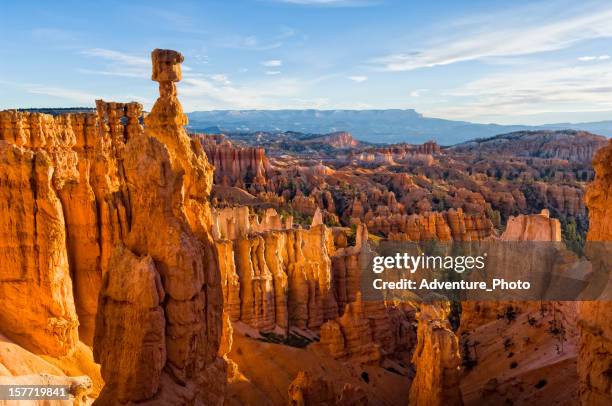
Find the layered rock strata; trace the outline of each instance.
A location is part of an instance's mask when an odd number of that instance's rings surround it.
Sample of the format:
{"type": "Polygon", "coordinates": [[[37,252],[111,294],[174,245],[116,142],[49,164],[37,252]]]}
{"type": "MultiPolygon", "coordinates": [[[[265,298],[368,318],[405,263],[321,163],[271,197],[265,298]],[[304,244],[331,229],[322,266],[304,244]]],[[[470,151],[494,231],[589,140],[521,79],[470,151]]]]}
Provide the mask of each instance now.
{"type": "MultiPolygon", "coordinates": [[[[78,322],[73,296],[68,254],[66,248],[66,223],[57,190],[63,187],[65,182],[74,180],[78,175],[75,164],[77,156],[69,149],[74,140],[74,134],[49,123],[54,133],[48,133],[50,143],[49,150],[31,148],[40,138],[31,136],[25,131],[11,133],[3,128],[0,144],[0,250],[0,303],[3,309],[0,315],[0,332],[30,351],[55,356],[69,355],[74,349],[78,341],[78,322]],[[66,158],[62,163],[60,155],[66,158]]],[[[31,120],[40,124],[46,117],[17,115],[13,117],[20,122],[31,120]]]]}
{"type": "Polygon", "coordinates": [[[256,190],[263,190],[267,184],[266,171],[270,169],[270,164],[266,156],[263,148],[247,147],[236,146],[229,141],[219,137],[197,134],[192,137],[199,140],[203,146],[210,161],[214,167],[214,182],[219,185],[226,186],[232,186],[256,190]]]}
{"type": "Polygon", "coordinates": [[[365,216],[365,221],[369,229],[374,232],[382,234],[393,240],[421,241],[425,240],[456,241],[473,241],[485,239],[494,235],[494,230],[491,221],[483,215],[466,215],[460,207],[459,209],[450,209],[445,212],[432,212],[419,215],[394,214],[389,216],[365,216]]]}
{"type": "Polygon", "coordinates": [[[411,386],[409,402],[410,405],[462,405],[463,403],[459,385],[461,360],[458,339],[450,327],[448,316],[450,309],[449,302],[439,302],[431,304],[423,304],[417,316],[418,321],[417,342],[413,357],[413,363],[416,368],[416,374],[411,386]]]}
{"type": "Polygon", "coordinates": [[[231,226],[225,220],[228,209],[221,211],[213,233],[220,237],[216,242],[223,264],[221,268],[226,308],[232,321],[240,321],[264,331],[271,331],[278,327],[287,332],[290,327],[302,329],[312,328],[317,329],[325,320],[338,316],[337,304],[333,293],[332,282],[331,256],[334,250],[331,232],[323,224],[309,229],[277,228],[281,225],[279,217],[269,212],[265,218],[274,220],[253,223],[249,221],[249,210],[245,207],[231,209],[231,226]]]}
{"type": "Polygon", "coordinates": [[[176,83],[181,77],[180,64],[184,59],[178,51],[156,50],[152,52],[153,80],[159,81],[160,97],[145,120],[146,130],[135,134],[128,140],[122,153],[125,177],[129,193],[130,230],[113,253],[100,297],[94,342],[94,356],[102,365],[102,374],[106,384],[98,400],[99,404],[150,403],[189,404],[193,403],[222,404],[225,379],[224,362],[218,355],[221,338],[223,300],[217,258],[210,234],[212,219],[207,199],[212,183],[212,169],[201,146],[191,142],[184,129],[187,121],[176,95],[176,83]]]}
{"type": "MultiPolygon", "coordinates": [[[[46,114],[9,111],[0,112],[0,139],[4,140],[2,157],[5,164],[9,164],[8,160],[20,160],[9,165],[14,168],[30,160],[31,174],[20,171],[21,182],[27,182],[27,188],[17,185],[11,170],[3,171],[7,179],[3,191],[13,194],[12,201],[23,201],[22,209],[15,205],[5,207],[8,215],[2,217],[11,222],[24,215],[17,213],[24,208],[44,217],[37,223],[43,227],[35,228],[39,243],[33,245],[43,247],[40,256],[49,259],[70,274],[68,278],[59,275],[52,278],[55,284],[64,284],[62,291],[74,293],[72,300],[78,316],[80,340],[92,345],[98,292],[114,246],[128,231],[129,213],[127,209],[128,195],[123,179],[120,153],[130,136],[142,130],[140,123],[143,108],[136,103],[108,103],[98,100],[96,113],[66,114],[54,117],[46,114]],[[55,223],[51,236],[37,232],[48,229],[50,221],[55,223]],[[40,210],[28,195],[37,197],[46,210],[40,210]]],[[[29,239],[13,226],[7,226],[4,241],[16,238],[29,239]]],[[[33,254],[23,247],[17,260],[34,263],[33,254]]],[[[23,230],[33,229],[30,225],[35,223],[24,218],[22,224],[23,230]]],[[[19,289],[13,295],[2,295],[7,300],[13,300],[19,289]]],[[[45,279],[48,271],[42,271],[40,276],[45,279]]],[[[13,257],[16,252],[2,250],[13,257]]],[[[44,298],[46,293],[31,295],[44,298]]],[[[44,269],[47,260],[41,260],[44,269]]],[[[44,290],[52,293],[54,287],[44,290]]],[[[58,309],[55,305],[46,308],[58,309]]],[[[41,331],[52,331],[51,327],[41,331]]]]}
{"type": "Polygon", "coordinates": [[[586,255],[594,262],[594,266],[604,270],[605,279],[597,282],[604,286],[604,299],[596,301],[580,302],[579,317],[580,338],[578,364],[580,398],[582,405],[603,405],[612,403],[612,329],[612,303],[609,299],[611,285],[609,271],[612,267],[612,252],[610,248],[612,236],[612,142],[609,141],[607,146],[598,151],[593,161],[596,174],[595,181],[589,186],[586,197],[586,203],[588,207],[590,224],[587,239],[586,255]]]}
{"type": "Polygon", "coordinates": [[[320,216],[315,216],[310,227],[305,229],[279,227],[278,215],[269,210],[262,221],[256,220],[245,206],[216,210],[213,233],[220,259],[225,309],[231,322],[241,322],[264,333],[320,335],[320,341],[316,347],[338,359],[349,360],[359,363],[377,363],[385,356],[391,356],[410,347],[414,341],[411,312],[405,312],[403,307],[381,302],[368,302],[360,300],[361,274],[367,265],[368,235],[366,226],[358,225],[355,245],[348,245],[346,233],[340,229],[331,230],[321,223],[320,216]]]}

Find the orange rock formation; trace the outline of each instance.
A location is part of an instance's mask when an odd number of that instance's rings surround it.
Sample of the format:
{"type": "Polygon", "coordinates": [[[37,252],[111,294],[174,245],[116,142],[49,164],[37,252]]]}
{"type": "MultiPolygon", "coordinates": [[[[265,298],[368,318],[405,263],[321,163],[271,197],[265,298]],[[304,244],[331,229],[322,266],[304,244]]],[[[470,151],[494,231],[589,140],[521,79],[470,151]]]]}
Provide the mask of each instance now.
{"type": "MultiPolygon", "coordinates": [[[[579,314],[580,342],[578,364],[578,371],[580,379],[580,398],[582,405],[603,405],[612,403],[612,322],[612,303],[608,300],[580,302],[579,314]]],[[[609,270],[612,266],[612,253],[609,248],[612,236],[612,141],[609,141],[607,146],[599,151],[593,160],[596,173],[595,181],[589,186],[586,197],[586,201],[589,211],[590,228],[587,236],[588,242],[586,255],[596,261],[595,266],[608,270],[606,279],[599,282],[605,285],[608,299],[611,286],[609,275],[609,270]]]]}
{"type": "Polygon", "coordinates": [[[364,406],[368,405],[368,400],[364,391],[359,387],[355,387],[348,383],[343,386],[342,389],[334,387],[334,383],[321,376],[314,377],[309,373],[301,370],[298,375],[290,385],[288,391],[288,395],[290,400],[290,404],[296,406],[313,406],[318,405],[341,406],[364,406]]]}
{"type": "Polygon", "coordinates": [[[459,352],[459,346],[457,337],[451,329],[448,319],[450,307],[448,302],[439,302],[431,304],[423,304],[417,316],[418,320],[418,328],[417,332],[418,340],[417,346],[414,352],[413,361],[416,368],[416,375],[412,383],[409,401],[409,405],[462,405],[463,403],[459,386],[461,358],[459,352]]]}
{"type": "Polygon", "coordinates": [[[549,214],[548,210],[543,210],[539,215],[521,215],[509,218],[506,229],[501,237],[502,240],[511,241],[561,241],[561,229],[559,220],[549,218],[549,214]]]}
{"type": "Polygon", "coordinates": [[[217,136],[211,136],[199,134],[191,136],[200,141],[206,152],[210,161],[214,167],[214,182],[219,185],[226,186],[235,186],[256,191],[264,189],[266,184],[266,171],[270,166],[263,148],[245,147],[235,146],[229,141],[217,136]]]}
{"type": "Polygon", "coordinates": [[[176,96],[176,82],[181,79],[180,63],[184,60],[180,53],[168,50],[156,50],[152,52],[153,80],[159,81],[160,95],[151,112],[145,119],[146,130],[137,132],[128,139],[122,154],[125,177],[129,193],[130,228],[123,239],[124,247],[120,245],[114,250],[100,296],[94,343],[95,357],[102,365],[102,372],[106,385],[98,400],[102,405],[134,402],[165,403],[196,403],[217,404],[223,402],[224,362],[218,355],[221,337],[223,300],[216,254],[210,233],[212,218],[207,200],[212,184],[212,169],[199,143],[191,142],[184,129],[187,119],[176,96]]]}

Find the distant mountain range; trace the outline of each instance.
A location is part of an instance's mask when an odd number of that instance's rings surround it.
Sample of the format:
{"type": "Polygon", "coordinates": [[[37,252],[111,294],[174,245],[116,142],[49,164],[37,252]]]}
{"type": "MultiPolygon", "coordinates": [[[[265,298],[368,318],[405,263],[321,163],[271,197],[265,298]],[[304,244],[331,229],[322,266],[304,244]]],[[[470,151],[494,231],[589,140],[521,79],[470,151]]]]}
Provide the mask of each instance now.
{"type": "Polygon", "coordinates": [[[348,131],[358,140],[376,143],[396,143],[400,142],[417,143],[434,140],[443,145],[452,145],[469,140],[491,137],[495,135],[519,131],[538,130],[555,130],[570,129],[586,131],[608,137],[612,136],[612,121],[576,123],[557,123],[537,126],[485,124],[426,117],[412,109],[358,110],[309,110],[229,110],[199,111],[188,113],[190,130],[212,133],[224,132],[293,131],[309,134],[323,134],[340,131],[348,131]]]}

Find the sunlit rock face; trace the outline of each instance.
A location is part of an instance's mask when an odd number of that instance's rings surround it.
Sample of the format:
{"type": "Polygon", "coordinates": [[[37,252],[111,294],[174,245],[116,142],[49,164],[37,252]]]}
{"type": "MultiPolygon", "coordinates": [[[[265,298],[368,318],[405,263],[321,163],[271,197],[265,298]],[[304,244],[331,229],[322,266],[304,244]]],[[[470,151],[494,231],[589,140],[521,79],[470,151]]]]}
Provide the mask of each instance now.
{"type": "Polygon", "coordinates": [[[318,329],[323,321],[338,316],[338,307],[334,295],[332,283],[332,262],[330,258],[334,251],[331,231],[321,224],[305,229],[293,229],[290,222],[283,221],[274,210],[267,210],[261,221],[250,214],[247,207],[221,209],[215,211],[213,233],[219,254],[222,272],[225,302],[231,321],[240,321],[264,331],[273,331],[278,327],[287,332],[290,327],[305,329],[318,329]]]}
{"type": "Polygon", "coordinates": [[[416,368],[416,375],[411,385],[409,405],[462,405],[463,403],[459,385],[461,360],[458,339],[452,330],[448,318],[450,307],[448,302],[438,302],[430,304],[423,304],[418,315],[417,345],[413,357],[413,362],[416,368]]]}
{"type": "Polygon", "coordinates": [[[336,359],[349,360],[359,363],[377,363],[385,356],[391,356],[408,348],[414,341],[414,332],[411,323],[414,314],[392,303],[361,301],[361,274],[366,267],[364,252],[368,249],[368,231],[364,225],[357,226],[355,245],[348,245],[346,232],[340,229],[332,229],[323,224],[319,209],[309,228],[293,228],[291,222],[281,218],[273,209],[268,209],[260,219],[244,206],[213,210],[213,234],[219,255],[225,308],[231,322],[245,324],[261,332],[288,335],[294,333],[320,336],[320,344],[312,345],[336,359]]]}
{"type": "MultiPolygon", "coordinates": [[[[607,283],[604,292],[608,292],[607,300],[584,302],[580,302],[579,315],[580,341],[578,363],[578,371],[580,379],[580,398],[583,405],[603,405],[612,403],[612,324],[612,304],[609,300],[609,294],[611,287],[608,273],[606,280],[601,283],[607,283]]],[[[612,255],[609,247],[612,240],[612,142],[608,142],[607,146],[599,151],[594,158],[593,163],[596,174],[595,181],[590,184],[586,196],[586,204],[589,210],[589,231],[587,237],[586,255],[595,262],[595,266],[609,270],[612,265],[611,261],[612,255]]]]}
{"type": "Polygon", "coordinates": [[[429,240],[450,241],[475,241],[485,239],[494,235],[493,225],[485,215],[472,215],[464,213],[460,207],[459,209],[450,209],[445,212],[435,212],[407,215],[395,214],[387,216],[364,216],[369,229],[387,236],[390,240],[417,241],[429,240]]]}
{"type": "Polygon", "coordinates": [[[544,210],[538,215],[521,215],[514,217],[510,217],[505,230],[501,237],[504,241],[546,241],[557,242],[561,241],[561,229],[559,220],[550,218],[548,210],[544,210]]]}
{"type": "Polygon", "coordinates": [[[66,224],[59,193],[66,183],[76,181],[79,175],[76,166],[76,154],[71,150],[76,138],[69,125],[60,126],[48,115],[9,112],[0,112],[0,120],[4,124],[0,131],[0,238],[0,303],[3,309],[0,315],[0,332],[28,350],[53,356],[64,356],[72,353],[78,341],[78,323],[71,283],[68,253],[66,249],[66,224]]]}
{"type": "MultiPolygon", "coordinates": [[[[61,295],[51,294],[57,302],[62,295],[73,305],[60,304],[63,309],[76,308],[79,338],[91,346],[93,338],[98,294],[114,245],[127,233],[130,213],[127,209],[128,198],[119,157],[127,139],[143,129],[139,123],[143,108],[137,103],[108,103],[98,100],[96,113],[63,114],[56,117],[44,114],[9,111],[0,112],[0,137],[3,141],[3,163],[8,165],[10,160],[15,161],[2,173],[6,178],[2,192],[7,194],[8,201],[22,202],[21,206],[13,204],[5,206],[6,214],[3,220],[13,223],[26,213],[18,214],[24,209],[32,213],[21,224],[22,230],[7,223],[3,240],[13,247],[15,237],[23,244],[41,248],[37,253],[24,247],[18,257],[10,249],[2,252],[13,257],[13,261],[22,261],[47,268],[49,259],[58,273],[51,278],[47,270],[40,273],[40,282],[26,276],[28,290],[50,278],[51,284],[42,293],[29,296],[43,298],[62,284],[61,295]],[[31,173],[18,171],[21,182],[28,181],[20,186],[14,177],[16,168],[25,163],[31,173]],[[25,241],[35,237],[39,242],[31,244],[25,241]],[[35,254],[46,259],[34,262],[35,254]],[[23,234],[27,230],[35,231],[35,235],[23,234]]],[[[76,325],[71,316],[53,328],[31,328],[24,324],[23,328],[29,330],[22,336],[56,330],[52,335],[66,342],[75,340],[73,332],[59,333],[63,328],[74,329],[76,325]]],[[[46,307],[56,315],[47,318],[48,323],[57,318],[57,305],[45,307],[38,303],[34,312],[43,312],[46,307]]],[[[13,293],[1,297],[10,302],[26,292],[12,284],[13,293]]],[[[7,325],[7,333],[21,331],[7,325]]],[[[69,345],[59,352],[66,352],[73,345],[69,345]]],[[[27,267],[16,266],[25,273],[27,267]]],[[[67,315],[71,310],[59,310],[67,315]]],[[[19,304],[27,306],[30,301],[19,304]]]]}
{"type": "Polygon", "coordinates": [[[176,82],[181,79],[180,64],[184,59],[180,53],[168,50],[156,50],[152,52],[153,80],[160,82],[160,96],[145,121],[146,130],[130,135],[121,154],[124,174],[129,193],[130,229],[123,238],[123,243],[113,252],[100,296],[94,343],[95,357],[102,365],[102,372],[106,385],[98,400],[100,404],[120,404],[132,402],[178,404],[202,403],[207,404],[222,404],[225,380],[224,361],[218,355],[222,330],[222,294],[216,250],[211,238],[212,218],[207,200],[212,183],[212,169],[200,144],[191,142],[184,129],[186,119],[176,95],[176,82]]]}
{"type": "MultiPolygon", "coordinates": [[[[94,382],[94,397],[98,394],[103,383],[89,347],[93,344],[98,298],[115,249],[129,234],[133,215],[124,167],[127,160],[126,143],[142,135],[142,106],[137,103],[116,103],[97,100],[95,113],[62,114],[55,116],[38,113],[7,111],[0,112],[0,210],[2,214],[0,221],[0,301],[6,311],[0,317],[0,333],[7,337],[6,345],[14,346],[11,358],[0,362],[4,375],[30,375],[32,384],[45,377],[40,374],[58,375],[87,373],[94,382]],[[10,366],[21,364],[30,366],[26,369],[10,366]],[[61,363],[61,368],[54,367],[48,363],[61,363]]],[[[116,290],[111,295],[121,297],[116,290]]]]}
{"type": "Polygon", "coordinates": [[[223,186],[234,186],[254,191],[259,191],[264,190],[267,183],[266,172],[270,167],[268,159],[263,148],[249,147],[241,147],[233,144],[222,136],[195,134],[191,138],[198,140],[204,148],[210,161],[214,166],[214,180],[215,184],[223,186]]]}

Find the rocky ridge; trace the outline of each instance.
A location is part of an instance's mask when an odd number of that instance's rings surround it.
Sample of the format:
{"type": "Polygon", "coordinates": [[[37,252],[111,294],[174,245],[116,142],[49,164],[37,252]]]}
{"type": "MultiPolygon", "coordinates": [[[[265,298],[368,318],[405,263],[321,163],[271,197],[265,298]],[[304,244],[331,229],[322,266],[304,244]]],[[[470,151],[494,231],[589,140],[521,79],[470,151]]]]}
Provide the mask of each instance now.
{"type": "Polygon", "coordinates": [[[590,228],[587,237],[587,244],[586,255],[594,260],[594,267],[609,271],[604,271],[604,279],[595,281],[605,287],[601,299],[597,301],[580,302],[579,317],[580,338],[578,364],[578,372],[580,379],[580,398],[582,405],[609,404],[612,400],[612,327],[610,321],[612,314],[612,303],[610,296],[611,285],[609,276],[610,262],[612,255],[609,244],[612,239],[612,226],[610,220],[612,213],[612,142],[608,142],[607,146],[599,151],[593,160],[596,173],[595,181],[589,186],[586,197],[586,203],[589,209],[590,228]]]}
{"type": "Polygon", "coordinates": [[[74,358],[79,351],[79,339],[94,347],[95,359],[102,364],[102,375],[106,384],[97,402],[101,404],[158,402],[165,400],[203,401],[209,404],[222,402],[225,379],[219,378],[225,364],[219,355],[223,299],[216,253],[210,234],[212,218],[207,200],[212,183],[213,171],[201,146],[192,142],[183,128],[186,118],[176,96],[175,82],[180,80],[181,55],[173,51],[155,50],[153,54],[153,79],[160,83],[160,97],[143,124],[142,107],[136,103],[108,103],[98,100],[96,113],[65,114],[54,117],[46,114],[9,111],[0,112],[0,141],[2,173],[2,245],[3,265],[0,284],[4,309],[19,308],[19,320],[6,311],[0,330],[21,347],[53,359],[74,358]],[[218,391],[202,391],[203,382],[211,382],[218,391]],[[37,299],[23,301],[23,296],[37,299]]]}

